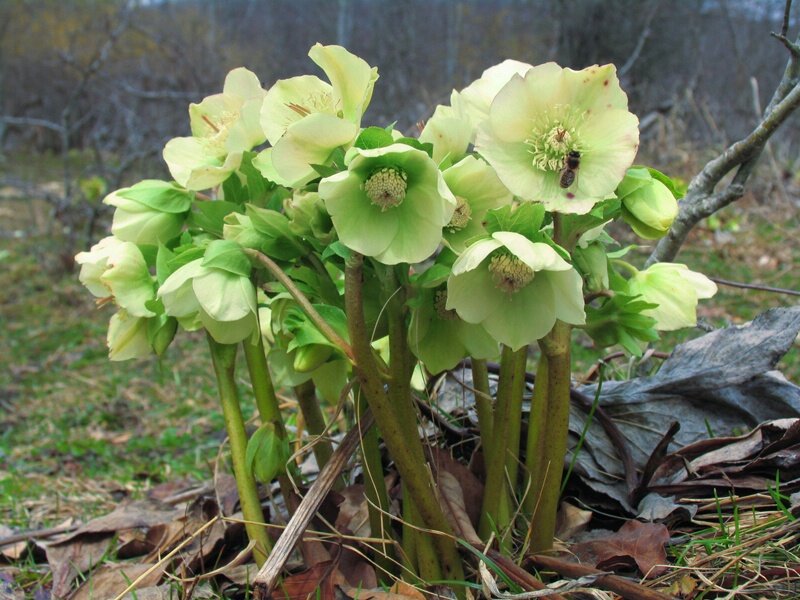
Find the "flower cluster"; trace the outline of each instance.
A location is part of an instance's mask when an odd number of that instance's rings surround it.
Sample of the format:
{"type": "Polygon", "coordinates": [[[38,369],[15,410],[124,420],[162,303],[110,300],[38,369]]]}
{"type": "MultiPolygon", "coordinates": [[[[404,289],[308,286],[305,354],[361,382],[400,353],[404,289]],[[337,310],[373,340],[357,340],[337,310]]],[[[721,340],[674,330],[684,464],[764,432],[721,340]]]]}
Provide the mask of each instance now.
{"type": "Polygon", "coordinates": [[[631,113],[612,64],[571,71],[552,63],[535,65],[509,60],[487,69],[477,81],[451,95],[449,105],[437,107],[417,139],[393,129],[361,126],[378,77],[377,69],[341,47],[316,44],[308,54],[328,80],[307,74],[280,80],[265,90],[255,74],[241,67],[228,73],[222,92],[189,107],[190,136],[171,139],[162,152],[174,181],[148,180],[110,193],[104,201],[115,208],[111,236],[77,256],[82,281],[101,304],[114,303],[118,309],[109,326],[110,356],[117,361],[165,350],[177,328],[204,329],[220,344],[255,341],[266,332],[275,360],[297,374],[311,373],[342,357],[299,308],[286,309],[286,287],[253,258],[261,254],[273,259],[326,318],[338,321],[343,313],[344,262],[354,253],[367,257],[363,288],[365,318],[377,339],[386,333],[387,272],[402,289],[409,346],[430,372],[450,368],[465,356],[492,358],[503,344],[515,350],[545,337],[558,321],[586,329],[600,345],[621,343],[633,353],[658,330],[693,325],[697,301],[714,293],[711,282],[681,265],[656,265],[640,272],[622,261],[603,225],[618,216],[645,240],[665,235],[678,211],[676,196],[668,178],[654,170],[632,166],[638,146],[638,119],[631,113]]]}

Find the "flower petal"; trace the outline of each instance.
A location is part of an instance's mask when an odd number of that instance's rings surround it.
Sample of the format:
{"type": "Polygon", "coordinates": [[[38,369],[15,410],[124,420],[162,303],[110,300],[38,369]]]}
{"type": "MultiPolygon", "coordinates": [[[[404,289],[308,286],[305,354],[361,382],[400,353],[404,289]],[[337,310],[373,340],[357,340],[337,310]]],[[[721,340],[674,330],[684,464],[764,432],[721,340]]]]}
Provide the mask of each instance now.
{"type": "Polygon", "coordinates": [[[524,236],[514,232],[496,232],[491,236],[499,241],[523,262],[535,272],[543,270],[563,271],[571,269],[571,265],[558,255],[552,247],[544,243],[534,243],[524,236]]]}
{"type": "Polygon", "coordinates": [[[335,104],[337,111],[341,111],[343,118],[354,123],[358,124],[371,99],[374,84],[378,77],[376,68],[371,68],[367,62],[351,53],[341,46],[332,45],[324,46],[318,43],[309,50],[309,57],[319,66],[323,69],[332,85],[335,104]]]}
{"type": "Polygon", "coordinates": [[[277,142],[286,131],[288,127],[309,114],[320,112],[333,113],[333,90],[331,86],[317,77],[309,75],[305,75],[286,79],[278,80],[267,92],[260,111],[260,120],[262,128],[267,140],[273,145],[277,142]]]}

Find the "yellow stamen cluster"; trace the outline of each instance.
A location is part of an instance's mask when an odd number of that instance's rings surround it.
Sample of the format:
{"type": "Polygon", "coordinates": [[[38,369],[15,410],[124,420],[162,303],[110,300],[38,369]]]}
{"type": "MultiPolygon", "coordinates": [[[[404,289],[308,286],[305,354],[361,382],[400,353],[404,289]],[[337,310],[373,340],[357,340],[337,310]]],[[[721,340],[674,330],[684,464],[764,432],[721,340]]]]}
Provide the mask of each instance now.
{"type": "Polygon", "coordinates": [[[383,167],[374,172],[365,182],[363,186],[364,191],[373,204],[379,207],[384,211],[397,206],[401,204],[405,197],[407,188],[407,175],[401,170],[391,167],[383,167]]]}
{"type": "Polygon", "coordinates": [[[535,273],[532,269],[518,258],[508,254],[499,254],[494,256],[490,259],[489,268],[493,281],[498,288],[507,293],[516,293],[527,285],[533,280],[535,273]]]}
{"type": "Polygon", "coordinates": [[[564,106],[557,106],[543,113],[533,125],[529,137],[524,141],[529,147],[528,151],[532,156],[532,164],[535,168],[546,171],[559,171],[563,168],[566,155],[571,151],[581,151],[581,145],[576,136],[576,129],[584,117],[568,107],[564,106]]]}
{"type": "Polygon", "coordinates": [[[460,230],[467,226],[467,225],[471,219],[471,215],[472,211],[470,206],[462,196],[455,196],[457,203],[456,208],[450,221],[446,228],[452,231],[460,230]]]}
{"type": "Polygon", "coordinates": [[[458,318],[455,310],[446,308],[447,300],[447,290],[440,290],[435,293],[434,300],[434,308],[438,317],[443,320],[454,320],[458,318]]]}

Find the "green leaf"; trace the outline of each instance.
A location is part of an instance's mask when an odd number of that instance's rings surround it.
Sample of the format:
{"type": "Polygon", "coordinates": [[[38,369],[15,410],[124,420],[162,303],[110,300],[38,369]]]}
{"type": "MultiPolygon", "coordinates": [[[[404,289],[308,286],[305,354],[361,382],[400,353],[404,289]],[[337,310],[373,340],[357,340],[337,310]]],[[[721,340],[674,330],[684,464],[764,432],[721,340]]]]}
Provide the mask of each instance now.
{"type": "Polygon", "coordinates": [[[246,213],[250,218],[254,229],[265,237],[260,250],[272,258],[282,260],[292,260],[305,254],[307,250],[300,239],[292,232],[288,218],[282,213],[248,204],[246,208],[246,213]]]}
{"type": "Polygon", "coordinates": [[[242,212],[240,206],[230,202],[216,200],[196,203],[196,210],[190,214],[189,222],[190,226],[199,228],[218,237],[222,237],[224,221],[225,216],[232,212],[242,212]]]}
{"type": "Polygon", "coordinates": [[[223,194],[225,201],[241,205],[248,201],[248,194],[237,172],[233,172],[223,183],[222,186],[223,194]]]}
{"type": "Polygon", "coordinates": [[[354,144],[355,148],[368,149],[379,148],[391,145],[394,141],[391,133],[382,128],[376,127],[367,127],[361,131],[354,144]]]}
{"type": "Polygon", "coordinates": [[[186,246],[184,250],[166,257],[165,262],[164,272],[170,274],[188,263],[203,257],[206,249],[195,246],[186,246]]]}
{"type": "Polygon", "coordinates": [[[647,167],[648,171],[653,178],[659,181],[667,187],[676,199],[682,198],[686,193],[685,185],[680,185],[667,175],[653,168],[647,167]]]}
{"type": "Polygon", "coordinates": [[[288,440],[285,436],[278,436],[275,424],[267,422],[261,425],[248,441],[246,449],[246,463],[256,480],[263,483],[268,483],[278,475],[285,472],[287,462],[291,455],[288,440]]]}
{"type": "Polygon", "coordinates": [[[539,203],[525,202],[516,207],[509,205],[490,210],[486,215],[486,228],[489,233],[494,233],[502,231],[509,231],[518,233],[533,241],[540,229],[545,217],[545,210],[543,205],[539,203]]]}
{"type": "Polygon", "coordinates": [[[323,178],[331,176],[339,172],[341,170],[335,166],[331,166],[316,164],[310,164],[311,168],[319,174],[323,178]]]}
{"type": "Polygon", "coordinates": [[[269,191],[269,183],[263,176],[259,170],[252,165],[252,161],[256,154],[255,152],[245,152],[239,170],[246,178],[246,184],[249,202],[259,204],[266,198],[269,191]]]}
{"type": "Polygon", "coordinates": [[[399,143],[407,145],[424,152],[430,157],[432,158],[434,148],[432,143],[428,142],[422,142],[416,138],[406,137],[402,137],[394,141],[394,143],[399,143]]]}
{"type": "Polygon", "coordinates": [[[249,277],[251,269],[251,263],[243,251],[242,247],[236,242],[228,240],[214,240],[207,247],[201,265],[222,270],[245,277],[249,277]]]}
{"type": "Polygon", "coordinates": [[[346,260],[352,256],[352,251],[337,240],[326,247],[322,254],[322,260],[326,260],[334,255],[346,260]]]}
{"type": "Polygon", "coordinates": [[[174,182],[167,182],[159,180],[144,180],[125,190],[117,193],[124,198],[138,202],[148,207],[162,212],[176,214],[185,212],[189,210],[195,197],[195,192],[184,189],[174,182]]]}
{"type": "Polygon", "coordinates": [[[148,341],[158,357],[162,356],[173,340],[177,330],[177,320],[173,317],[169,317],[164,314],[162,305],[162,313],[147,320],[147,331],[148,341]]]}

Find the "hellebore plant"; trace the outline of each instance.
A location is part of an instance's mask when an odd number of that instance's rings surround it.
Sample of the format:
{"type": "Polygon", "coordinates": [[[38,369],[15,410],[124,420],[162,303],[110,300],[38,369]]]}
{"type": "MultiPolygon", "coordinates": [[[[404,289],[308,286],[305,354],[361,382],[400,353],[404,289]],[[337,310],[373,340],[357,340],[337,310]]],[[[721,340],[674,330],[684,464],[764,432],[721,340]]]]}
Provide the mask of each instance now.
{"type": "Polygon", "coordinates": [[[111,235],[77,257],[81,279],[100,304],[116,304],[107,335],[112,361],[164,353],[178,329],[206,331],[230,443],[232,461],[248,531],[260,564],[270,551],[257,485],[277,478],[286,494],[291,493],[289,439],[274,387],[293,390],[321,467],[331,454],[325,406],[344,400],[355,403],[345,416],[372,410],[378,428],[365,436],[362,452],[373,537],[394,538],[378,443],[381,437],[403,483],[403,543],[383,548],[425,580],[463,580],[462,562],[419,436],[414,371],[436,374],[470,359],[487,481],[479,532],[485,540],[494,532],[504,552],[524,540],[532,552],[551,548],[567,443],[572,329],[584,329],[600,348],[617,345],[637,355],[664,330],[694,325],[698,300],[714,295],[714,283],[683,265],[656,264],[643,271],[624,261],[625,253],[603,228],[616,218],[650,241],[666,234],[678,208],[670,178],[652,169],[632,166],[638,145],[638,124],[611,64],[575,71],[550,63],[535,66],[510,60],[499,64],[436,110],[418,138],[405,137],[392,128],[361,127],[378,71],[342,47],[315,45],[309,56],[327,75],[329,83],[309,74],[278,81],[265,91],[253,73],[239,68],[227,75],[223,92],[190,106],[191,137],[171,139],[163,153],[175,182],[148,180],[109,194],[105,202],[116,208],[111,235]],[[236,353],[242,347],[261,424],[248,440],[235,378],[236,353]],[[525,449],[521,449],[522,401],[528,359],[539,356],[525,449]],[[500,358],[497,392],[491,395],[486,361],[500,358]]]}

